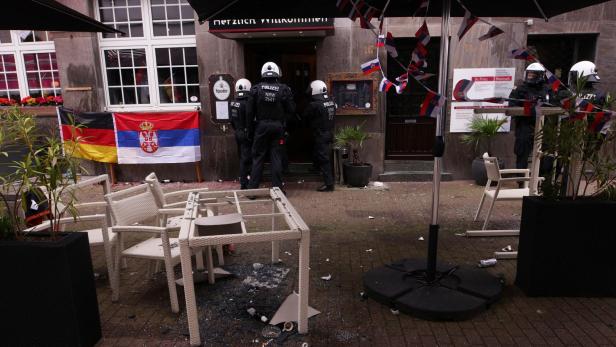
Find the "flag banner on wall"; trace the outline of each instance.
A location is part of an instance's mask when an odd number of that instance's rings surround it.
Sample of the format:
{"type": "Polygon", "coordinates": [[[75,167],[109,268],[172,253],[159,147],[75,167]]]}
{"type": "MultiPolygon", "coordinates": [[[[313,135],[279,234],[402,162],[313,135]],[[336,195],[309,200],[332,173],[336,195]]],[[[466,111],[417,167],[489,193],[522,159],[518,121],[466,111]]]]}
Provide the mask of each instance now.
{"type": "Polygon", "coordinates": [[[118,158],[118,164],[142,164],[200,162],[200,141],[198,112],[170,112],[168,113],[114,113],[118,158]]]}
{"type": "Polygon", "coordinates": [[[95,161],[109,163],[117,163],[118,159],[116,147],[116,143],[112,113],[105,112],[93,113],[95,112],[79,113],[59,106],[58,111],[58,123],[60,127],[60,132],[65,151],[72,152],[74,157],[95,161]]]}

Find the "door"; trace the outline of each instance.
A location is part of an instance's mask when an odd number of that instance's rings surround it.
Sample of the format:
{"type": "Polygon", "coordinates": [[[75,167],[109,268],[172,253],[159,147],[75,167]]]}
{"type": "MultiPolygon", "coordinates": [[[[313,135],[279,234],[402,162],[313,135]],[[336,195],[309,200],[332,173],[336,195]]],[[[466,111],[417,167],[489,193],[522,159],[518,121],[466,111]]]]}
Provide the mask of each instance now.
{"type": "MultiPolygon", "coordinates": [[[[433,158],[432,153],[435,138],[436,120],[429,117],[419,117],[419,111],[427,92],[419,83],[411,79],[405,91],[401,94],[391,91],[387,95],[386,133],[385,158],[391,160],[429,160],[433,158]]],[[[429,73],[438,74],[439,38],[433,37],[427,47],[428,51],[428,67],[424,70],[429,73]]],[[[416,44],[416,39],[396,39],[395,43],[400,57],[409,57],[416,44]]],[[[388,57],[387,68],[387,77],[392,80],[406,72],[395,59],[388,57]]],[[[422,82],[432,90],[437,90],[438,77],[436,75],[422,82]]],[[[409,62],[399,61],[404,64],[409,62]]]]}

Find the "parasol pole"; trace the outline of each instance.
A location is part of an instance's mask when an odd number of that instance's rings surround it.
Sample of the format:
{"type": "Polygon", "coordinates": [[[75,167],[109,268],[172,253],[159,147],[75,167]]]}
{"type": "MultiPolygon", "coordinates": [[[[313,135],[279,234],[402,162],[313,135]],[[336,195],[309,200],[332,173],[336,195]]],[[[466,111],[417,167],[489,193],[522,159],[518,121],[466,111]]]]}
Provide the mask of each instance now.
{"type": "MultiPolygon", "coordinates": [[[[443,136],[445,124],[445,117],[447,110],[447,103],[445,102],[437,116],[436,121],[436,135],[434,151],[433,186],[432,212],[429,233],[427,271],[428,281],[435,281],[439,228],[438,219],[442,165],[442,158],[444,151],[444,140],[443,136]]],[[[450,20],[451,0],[442,0],[441,33],[439,68],[439,80],[438,91],[441,96],[446,96],[448,88],[449,54],[449,34],[450,20]]]]}

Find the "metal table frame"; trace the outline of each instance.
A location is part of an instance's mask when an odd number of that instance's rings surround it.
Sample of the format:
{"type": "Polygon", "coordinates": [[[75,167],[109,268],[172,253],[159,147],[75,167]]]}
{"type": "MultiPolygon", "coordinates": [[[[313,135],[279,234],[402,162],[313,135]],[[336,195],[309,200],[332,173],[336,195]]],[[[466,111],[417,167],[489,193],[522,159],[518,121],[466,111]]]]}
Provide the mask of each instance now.
{"type": "MultiPolygon", "coordinates": [[[[199,346],[201,342],[197,312],[191,253],[196,249],[218,245],[262,242],[272,241],[272,262],[278,262],[279,241],[286,240],[297,240],[299,244],[298,317],[298,333],[303,334],[308,332],[309,253],[310,241],[310,233],[309,228],[279,188],[270,189],[235,190],[212,192],[191,193],[188,198],[179,235],[182,274],[183,278],[190,340],[191,346],[199,346]],[[195,232],[195,219],[202,216],[213,216],[217,214],[218,207],[234,204],[237,212],[242,214],[243,219],[241,223],[242,233],[210,236],[198,236],[195,232]],[[271,231],[248,232],[244,220],[252,218],[271,218],[271,231]],[[250,215],[242,213],[241,206],[248,204],[267,204],[272,206],[272,213],[250,215]],[[286,223],[282,228],[277,228],[275,220],[282,215],[286,223]],[[254,196],[256,200],[239,199],[247,196],[254,196]]],[[[208,282],[214,283],[214,275],[213,262],[210,252],[206,252],[208,275],[208,282]]]]}

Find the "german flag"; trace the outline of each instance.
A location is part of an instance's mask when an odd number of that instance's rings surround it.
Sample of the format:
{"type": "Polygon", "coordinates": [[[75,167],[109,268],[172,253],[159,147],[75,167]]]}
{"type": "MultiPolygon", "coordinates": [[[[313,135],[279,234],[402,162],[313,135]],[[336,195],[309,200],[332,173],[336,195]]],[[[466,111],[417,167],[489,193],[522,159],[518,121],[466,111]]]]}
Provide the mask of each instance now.
{"type": "Polygon", "coordinates": [[[113,114],[106,112],[96,112],[78,113],[74,111],[60,107],[58,110],[58,115],[62,139],[64,145],[65,151],[72,151],[74,157],[91,160],[99,162],[114,163],[118,163],[116,139],[114,129],[113,114]]]}

